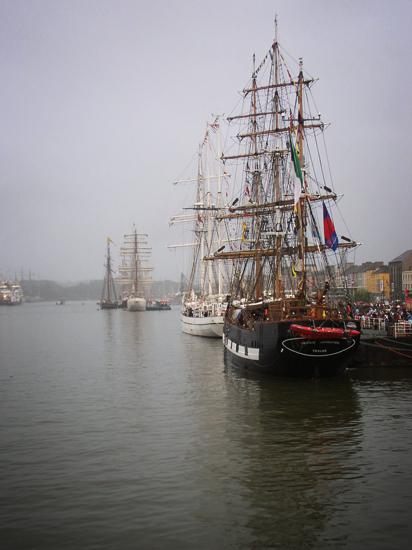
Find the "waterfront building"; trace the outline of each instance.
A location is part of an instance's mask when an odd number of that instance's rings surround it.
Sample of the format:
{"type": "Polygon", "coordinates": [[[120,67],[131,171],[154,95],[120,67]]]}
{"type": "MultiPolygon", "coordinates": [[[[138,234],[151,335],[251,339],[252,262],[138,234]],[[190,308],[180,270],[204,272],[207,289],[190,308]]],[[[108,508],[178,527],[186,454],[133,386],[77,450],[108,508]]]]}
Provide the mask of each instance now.
{"type": "Polygon", "coordinates": [[[383,261],[377,262],[364,262],[359,268],[357,272],[357,289],[364,289],[368,290],[367,283],[367,273],[384,266],[383,261]]]}
{"type": "Polygon", "coordinates": [[[401,301],[404,297],[404,292],[405,286],[403,285],[402,274],[412,270],[412,250],[407,250],[402,254],[394,259],[389,263],[390,275],[390,300],[394,301],[397,300],[401,301]]]}
{"type": "Polygon", "coordinates": [[[382,301],[390,299],[390,281],[389,266],[384,266],[384,265],[374,269],[366,271],[366,287],[369,292],[371,292],[372,298],[374,300],[382,301]]]}
{"type": "Polygon", "coordinates": [[[412,297],[412,270],[402,271],[402,289],[403,289],[404,294],[406,289],[409,297],[412,297]]]}

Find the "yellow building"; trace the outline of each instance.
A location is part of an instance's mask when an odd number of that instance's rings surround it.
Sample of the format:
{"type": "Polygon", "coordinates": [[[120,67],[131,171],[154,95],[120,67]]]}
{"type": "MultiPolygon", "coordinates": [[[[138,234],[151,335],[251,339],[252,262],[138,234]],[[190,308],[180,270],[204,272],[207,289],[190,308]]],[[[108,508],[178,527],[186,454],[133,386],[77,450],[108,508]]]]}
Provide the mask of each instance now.
{"type": "Polygon", "coordinates": [[[384,299],[389,300],[390,298],[390,277],[389,268],[385,266],[386,267],[380,267],[376,269],[368,270],[366,272],[366,288],[374,297],[378,297],[382,296],[384,299]]]}

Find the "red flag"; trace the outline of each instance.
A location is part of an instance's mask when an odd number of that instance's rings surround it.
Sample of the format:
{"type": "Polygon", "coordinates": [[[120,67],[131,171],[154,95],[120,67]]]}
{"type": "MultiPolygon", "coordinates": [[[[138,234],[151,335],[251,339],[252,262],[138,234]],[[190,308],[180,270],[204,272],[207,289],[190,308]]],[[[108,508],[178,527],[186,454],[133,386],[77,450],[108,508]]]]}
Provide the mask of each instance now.
{"type": "Polygon", "coordinates": [[[326,207],[325,202],[323,202],[323,210],[324,226],[324,230],[325,244],[334,251],[336,251],[338,244],[338,238],[332,221],[326,207]]]}
{"type": "Polygon", "coordinates": [[[198,221],[203,224],[204,223],[200,215],[200,213],[198,213],[198,221]]]}

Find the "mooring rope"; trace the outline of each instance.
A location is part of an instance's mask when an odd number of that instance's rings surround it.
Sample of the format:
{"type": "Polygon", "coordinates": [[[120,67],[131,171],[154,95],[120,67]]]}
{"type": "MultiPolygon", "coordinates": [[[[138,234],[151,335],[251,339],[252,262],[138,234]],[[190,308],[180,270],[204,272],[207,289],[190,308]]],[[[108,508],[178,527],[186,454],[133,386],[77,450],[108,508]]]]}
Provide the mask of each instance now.
{"type": "Polygon", "coordinates": [[[385,349],[387,349],[405,357],[412,359],[412,356],[407,355],[398,351],[395,350],[397,349],[387,347],[380,343],[375,341],[375,343],[376,345],[381,347],[385,349]]]}

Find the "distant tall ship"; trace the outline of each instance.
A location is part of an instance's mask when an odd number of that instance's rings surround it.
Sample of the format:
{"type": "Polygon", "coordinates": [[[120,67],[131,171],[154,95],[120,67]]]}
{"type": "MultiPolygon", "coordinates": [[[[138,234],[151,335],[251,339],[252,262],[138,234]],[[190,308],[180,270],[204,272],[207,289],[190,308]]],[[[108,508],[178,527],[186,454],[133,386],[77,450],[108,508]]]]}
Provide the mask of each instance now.
{"type": "Polygon", "coordinates": [[[150,288],[154,283],[149,274],[155,268],[147,266],[151,251],[151,247],[147,247],[147,234],[138,234],[135,225],[133,225],[133,232],[124,236],[125,240],[124,245],[121,249],[122,262],[118,269],[120,276],[117,281],[121,288],[121,300],[124,307],[129,311],[146,311],[146,299],[150,288]]]}
{"type": "Polygon", "coordinates": [[[100,309],[117,309],[118,305],[116,293],[115,285],[113,277],[112,261],[110,251],[110,243],[114,243],[107,236],[107,252],[105,268],[105,276],[103,286],[102,295],[100,303],[100,309]]]}

